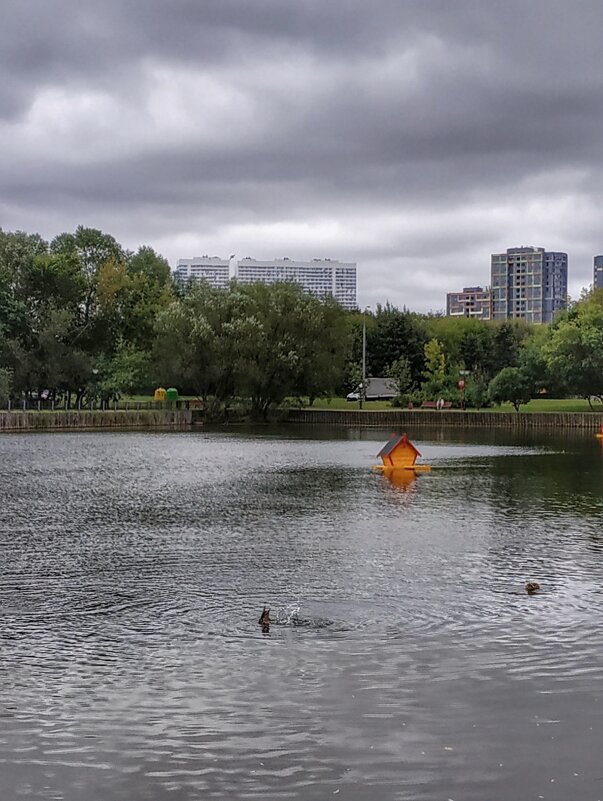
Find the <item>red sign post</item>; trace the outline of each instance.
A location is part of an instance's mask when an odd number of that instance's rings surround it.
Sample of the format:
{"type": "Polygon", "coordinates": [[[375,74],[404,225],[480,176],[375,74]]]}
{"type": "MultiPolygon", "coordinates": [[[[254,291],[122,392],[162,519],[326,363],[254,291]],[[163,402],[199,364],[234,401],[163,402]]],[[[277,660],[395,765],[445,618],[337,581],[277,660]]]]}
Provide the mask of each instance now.
{"type": "Polygon", "coordinates": [[[461,409],[464,410],[465,408],[465,381],[462,377],[458,382],[458,384],[457,385],[461,392],[461,409]]]}

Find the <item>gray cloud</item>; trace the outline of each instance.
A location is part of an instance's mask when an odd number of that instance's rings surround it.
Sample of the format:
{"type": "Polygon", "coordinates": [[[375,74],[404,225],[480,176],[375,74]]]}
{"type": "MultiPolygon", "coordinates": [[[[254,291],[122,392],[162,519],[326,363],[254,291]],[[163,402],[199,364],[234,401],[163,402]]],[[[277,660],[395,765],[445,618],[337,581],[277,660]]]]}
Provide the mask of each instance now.
{"type": "Polygon", "coordinates": [[[445,291],[489,280],[489,253],[522,243],[569,251],[572,294],[592,280],[592,254],[603,251],[603,235],[596,210],[603,169],[603,75],[598,64],[603,8],[597,0],[485,3],[480,0],[409,2],[402,0],[299,0],[294,5],[275,0],[171,0],[85,2],[8,0],[0,33],[0,186],[0,225],[52,235],[81,223],[105,228],[132,248],[144,241],[161,249],[170,260],[201,253],[358,259],[360,303],[390,302],[419,309],[442,308],[445,291]]]}

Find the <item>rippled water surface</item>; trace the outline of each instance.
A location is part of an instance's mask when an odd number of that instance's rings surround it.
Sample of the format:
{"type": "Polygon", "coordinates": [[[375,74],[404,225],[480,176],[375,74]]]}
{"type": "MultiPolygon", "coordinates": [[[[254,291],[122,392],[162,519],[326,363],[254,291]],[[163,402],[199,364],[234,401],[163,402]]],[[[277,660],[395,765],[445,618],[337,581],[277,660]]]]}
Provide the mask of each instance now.
{"type": "Polygon", "coordinates": [[[407,799],[411,801],[520,801],[524,799],[595,801],[603,797],[603,451],[595,437],[513,439],[508,435],[415,432],[413,437],[433,471],[408,482],[393,482],[369,470],[389,432],[328,431],[162,433],[1,435],[0,448],[0,798],[78,801],[226,799],[407,799]],[[271,632],[263,634],[257,620],[264,602],[271,607],[271,632]],[[528,579],[539,581],[541,593],[528,597],[523,587],[528,579]]]}

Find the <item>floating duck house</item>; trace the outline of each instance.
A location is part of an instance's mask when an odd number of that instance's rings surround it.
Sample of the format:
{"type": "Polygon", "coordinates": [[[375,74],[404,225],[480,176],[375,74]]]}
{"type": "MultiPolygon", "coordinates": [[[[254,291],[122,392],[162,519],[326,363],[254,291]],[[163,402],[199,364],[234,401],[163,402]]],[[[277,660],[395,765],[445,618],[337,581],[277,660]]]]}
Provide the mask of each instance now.
{"type": "Polygon", "coordinates": [[[375,466],[376,470],[386,471],[399,470],[428,471],[432,468],[426,465],[415,465],[416,459],[422,455],[405,434],[392,434],[386,445],[382,448],[378,455],[382,460],[383,464],[375,466]]]}

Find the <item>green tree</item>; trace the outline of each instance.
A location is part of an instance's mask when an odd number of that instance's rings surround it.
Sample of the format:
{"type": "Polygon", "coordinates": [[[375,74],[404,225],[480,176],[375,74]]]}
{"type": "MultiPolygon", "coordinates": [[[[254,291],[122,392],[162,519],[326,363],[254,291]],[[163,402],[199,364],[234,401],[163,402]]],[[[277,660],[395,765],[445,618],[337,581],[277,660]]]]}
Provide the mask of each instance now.
{"type": "Polygon", "coordinates": [[[343,310],[331,300],[323,302],[306,294],[295,284],[234,284],[227,290],[216,289],[201,281],[169,305],[158,317],[155,356],[158,369],[157,380],[191,388],[208,403],[218,401],[225,412],[235,396],[249,399],[252,410],[257,416],[266,417],[271,406],[280,403],[287,396],[307,396],[311,399],[334,388],[341,380],[348,335],[343,310]]]}
{"type": "Polygon", "coordinates": [[[533,327],[520,320],[499,322],[492,323],[494,330],[491,353],[491,359],[489,363],[487,372],[493,376],[504,367],[511,366],[517,366],[519,362],[519,355],[522,344],[532,333],[533,327]]]}
{"type": "Polygon", "coordinates": [[[505,367],[491,380],[488,391],[489,397],[493,403],[498,404],[505,402],[511,402],[518,413],[522,404],[528,403],[533,396],[533,384],[529,377],[520,368],[514,367],[505,367]]]}
{"type": "Polygon", "coordinates": [[[23,266],[20,277],[20,292],[26,302],[29,312],[34,314],[39,309],[43,309],[50,304],[71,309],[77,311],[83,299],[84,291],[84,282],[77,260],[73,254],[40,254],[23,266]]]}
{"type": "Polygon", "coordinates": [[[304,357],[301,361],[299,374],[294,392],[298,397],[307,396],[311,405],[317,397],[334,395],[344,379],[346,354],[349,350],[352,334],[349,318],[338,303],[328,297],[321,302],[316,302],[312,299],[309,305],[305,328],[302,333],[305,344],[304,357]],[[315,342],[315,348],[307,345],[315,342]]]}
{"type": "Polygon", "coordinates": [[[359,387],[362,381],[362,365],[358,362],[348,361],[346,364],[343,378],[344,382],[344,388],[347,394],[350,392],[355,392],[359,387]]]}
{"type": "Polygon", "coordinates": [[[71,254],[54,254],[42,253],[23,260],[19,266],[17,289],[20,303],[26,311],[26,325],[15,332],[16,336],[7,348],[6,361],[13,369],[15,390],[29,395],[34,391],[50,390],[51,397],[56,397],[59,386],[66,388],[66,372],[77,346],[74,341],[76,337],[80,318],[83,284],[77,261],[71,254]]]}
{"type": "Polygon", "coordinates": [[[173,284],[169,265],[166,259],[157,253],[150,247],[143,246],[134,254],[129,255],[126,263],[128,279],[125,287],[126,296],[123,302],[123,316],[121,330],[121,336],[137,344],[139,348],[148,350],[151,345],[155,320],[159,313],[170,304],[174,297],[173,284]]]}
{"type": "Polygon", "coordinates": [[[212,396],[226,397],[221,388],[225,384],[222,370],[231,370],[233,366],[220,363],[220,348],[218,340],[221,325],[228,325],[230,318],[227,312],[227,293],[212,287],[205,282],[198,282],[181,298],[173,300],[157,317],[154,351],[155,377],[157,383],[174,385],[184,390],[194,392],[206,401],[212,396]]]}
{"type": "Polygon", "coordinates": [[[247,335],[241,342],[240,377],[242,393],[250,398],[253,412],[265,419],[271,406],[278,404],[288,395],[315,394],[318,390],[317,376],[333,386],[338,377],[329,367],[329,359],[337,366],[342,364],[342,356],[337,355],[340,341],[336,333],[343,315],[331,302],[324,303],[306,293],[296,284],[282,283],[271,286],[257,283],[238,286],[235,291],[240,293],[248,300],[246,328],[247,335]]]}
{"type": "Polygon", "coordinates": [[[169,264],[151,248],[142,247],[135,253],[126,253],[113,237],[98,230],[79,226],[74,233],[58,235],[49,246],[41,237],[20,232],[0,232],[0,366],[12,373],[12,393],[30,395],[41,390],[50,390],[52,396],[75,394],[77,400],[97,390],[103,372],[104,379],[120,386],[127,382],[125,377],[136,361],[147,363],[153,343],[156,317],[174,300],[169,264]]]}
{"type": "Polygon", "coordinates": [[[470,376],[466,379],[465,394],[464,398],[466,407],[480,409],[490,405],[490,399],[488,393],[488,385],[483,374],[478,372],[474,375],[470,376]]]}
{"type": "Polygon", "coordinates": [[[546,358],[546,351],[551,333],[549,326],[540,326],[535,328],[531,336],[525,339],[520,349],[518,357],[518,365],[522,372],[531,383],[535,396],[539,394],[547,394],[557,397],[564,395],[562,384],[550,370],[546,358]]]}
{"type": "Polygon", "coordinates": [[[425,365],[424,346],[428,340],[425,321],[422,317],[407,311],[401,311],[387,303],[384,307],[378,305],[373,324],[371,316],[367,316],[367,361],[370,366],[370,376],[385,376],[387,368],[403,355],[407,358],[410,366],[413,386],[420,386],[425,365]]]}
{"type": "Polygon", "coordinates": [[[424,394],[428,396],[440,395],[444,391],[446,380],[446,362],[441,343],[436,339],[431,339],[424,347],[425,364],[424,377],[424,381],[422,387],[424,394]]]}
{"type": "Polygon", "coordinates": [[[142,274],[151,283],[157,285],[171,288],[172,281],[170,267],[166,259],[149,246],[142,246],[134,253],[127,254],[127,258],[128,272],[132,275],[142,274]]]}
{"type": "Polygon", "coordinates": [[[428,317],[426,323],[430,338],[437,339],[441,344],[448,365],[455,365],[472,373],[486,373],[492,358],[493,339],[494,331],[493,327],[482,320],[462,316],[460,317],[428,317]]]}
{"type": "Polygon", "coordinates": [[[82,226],[78,226],[74,234],[66,233],[60,234],[51,243],[50,248],[53,253],[66,255],[76,259],[81,272],[84,289],[82,308],[82,321],[84,326],[93,325],[95,318],[99,275],[102,267],[111,260],[118,262],[124,261],[125,253],[114,237],[99,230],[82,226]]]}
{"type": "Polygon", "coordinates": [[[398,395],[403,395],[410,389],[412,382],[412,373],[410,363],[406,356],[400,356],[387,368],[386,375],[394,381],[398,395]]]}
{"type": "Polygon", "coordinates": [[[5,408],[11,396],[12,380],[12,376],[11,371],[4,367],[0,367],[0,408],[5,408]]]}
{"type": "Polygon", "coordinates": [[[134,265],[124,260],[119,261],[112,258],[105,262],[99,270],[97,285],[98,317],[107,333],[105,349],[113,352],[118,343],[124,339],[136,345],[138,349],[151,351],[156,318],[162,310],[166,308],[174,298],[171,281],[167,280],[164,271],[164,260],[156,255],[152,249],[148,248],[133,257],[134,265]]]}
{"type": "Polygon", "coordinates": [[[132,343],[121,340],[117,344],[116,350],[112,355],[101,358],[97,363],[95,379],[91,388],[94,394],[104,400],[117,399],[123,395],[133,395],[143,387],[148,387],[151,368],[151,359],[148,351],[139,349],[132,343]]]}
{"type": "Polygon", "coordinates": [[[543,347],[544,360],[550,374],[566,394],[587,398],[590,404],[591,395],[603,400],[603,290],[598,290],[587,294],[555,322],[552,328],[550,337],[543,347]]]}
{"type": "Polygon", "coordinates": [[[9,339],[24,340],[27,336],[30,324],[27,301],[26,274],[38,256],[44,255],[47,251],[47,243],[37,235],[30,235],[23,232],[5,232],[0,229],[0,333],[9,339]]]}

